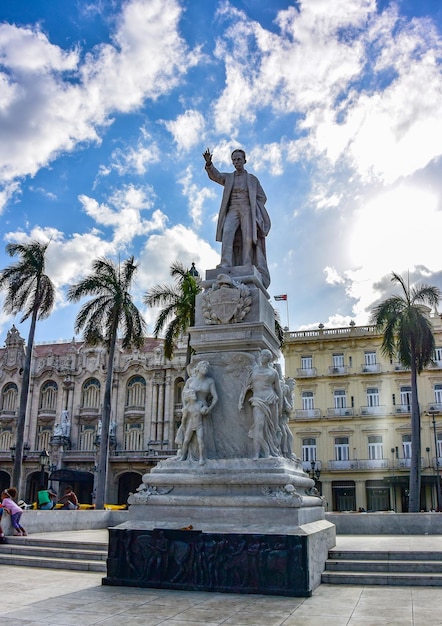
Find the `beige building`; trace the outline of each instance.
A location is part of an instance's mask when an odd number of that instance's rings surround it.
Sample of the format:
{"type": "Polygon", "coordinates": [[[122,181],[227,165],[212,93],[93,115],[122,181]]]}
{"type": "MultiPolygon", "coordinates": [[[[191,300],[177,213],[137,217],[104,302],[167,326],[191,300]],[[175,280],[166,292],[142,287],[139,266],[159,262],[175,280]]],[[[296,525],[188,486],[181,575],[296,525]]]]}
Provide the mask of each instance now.
{"type": "MultiPolygon", "coordinates": [[[[93,503],[94,474],[100,442],[101,414],[107,366],[107,356],[104,348],[92,348],[79,341],[69,343],[47,343],[34,346],[25,430],[25,455],[20,496],[29,502],[34,501],[42,475],[57,489],[71,483],[82,503],[93,503]],[[46,467],[41,466],[40,452],[49,451],[49,461],[46,467]]],[[[141,483],[141,477],[161,459],[176,453],[174,441],[176,429],[181,419],[181,393],[184,382],[186,345],[179,346],[172,362],[164,360],[161,340],[146,338],[143,349],[128,351],[119,349],[116,354],[113,386],[108,483],[108,503],[126,503],[129,491],[134,491],[141,483]]],[[[15,432],[24,357],[24,341],[14,326],[7,334],[4,348],[0,348],[0,490],[8,487],[11,481],[15,439],[15,432]]]]}
{"type": "MultiPolygon", "coordinates": [[[[318,485],[327,502],[328,510],[340,511],[364,509],[406,511],[408,506],[408,489],[411,447],[411,387],[410,372],[399,363],[386,358],[381,351],[382,336],[371,326],[325,329],[322,325],[316,330],[287,332],[285,352],[286,375],[296,379],[294,410],[290,424],[294,437],[294,450],[303,460],[304,470],[312,471],[312,460],[320,473],[318,485]]],[[[422,476],[421,509],[430,510],[442,505],[438,490],[438,463],[442,465],[442,323],[439,316],[433,316],[432,320],[437,347],[433,364],[419,376],[418,384],[422,431],[422,476]]]]}

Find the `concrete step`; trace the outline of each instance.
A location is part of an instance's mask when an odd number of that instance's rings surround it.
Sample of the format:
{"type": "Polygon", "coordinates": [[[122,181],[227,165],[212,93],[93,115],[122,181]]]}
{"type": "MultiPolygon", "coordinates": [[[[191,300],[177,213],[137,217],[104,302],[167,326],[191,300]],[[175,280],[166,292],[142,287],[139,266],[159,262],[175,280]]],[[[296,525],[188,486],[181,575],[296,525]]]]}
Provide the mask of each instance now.
{"type": "Polygon", "coordinates": [[[0,564],[19,566],[69,570],[99,572],[106,572],[106,561],[91,561],[76,559],[68,559],[37,556],[27,556],[16,554],[6,554],[0,553],[0,564]]]}
{"type": "Polygon", "coordinates": [[[433,561],[379,560],[372,559],[368,560],[328,559],[326,563],[326,571],[353,572],[369,572],[398,573],[437,573],[442,574],[442,561],[433,561]]]}
{"type": "Polygon", "coordinates": [[[3,544],[0,548],[0,555],[11,554],[26,556],[35,556],[53,558],[98,561],[105,561],[107,557],[107,551],[101,550],[91,550],[68,548],[62,545],[58,548],[56,547],[34,546],[15,544],[3,544]]]}
{"type": "Polygon", "coordinates": [[[325,565],[325,570],[322,575],[322,582],[330,584],[346,584],[424,586],[442,586],[442,552],[416,551],[372,551],[344,550],[332,549],[329,553],[329,558],[325,565]]]}
{"type": "Polygon", "coordinates": [[[332,584],[369,585],[419,586],[442,586],[442,574],[421,574],[412,572],[408,573],[385,573],[343,572],[326,572],[322,573],[322,583],[332,584]]]}
{"type": "Polygon", "coordinates": [[[28,537],[8,537],[5,544],[0,544],[0,563],[9,565],[83,571],[106,572],[107,543],[69,541],[65,541],[28,537]]]}
{"type": "Polygon", "coordinates": [[[357,560],[391,560],[398,561],[402,560],[411,561],[428,561],[432,560],[437,561],[442,561],[442,552],[438,551],[399,551],[395,550],[389,551],[374,551],[352,550],[344,550],[332,549],[329,553],[330,558],[334,559],[357,560]]]}

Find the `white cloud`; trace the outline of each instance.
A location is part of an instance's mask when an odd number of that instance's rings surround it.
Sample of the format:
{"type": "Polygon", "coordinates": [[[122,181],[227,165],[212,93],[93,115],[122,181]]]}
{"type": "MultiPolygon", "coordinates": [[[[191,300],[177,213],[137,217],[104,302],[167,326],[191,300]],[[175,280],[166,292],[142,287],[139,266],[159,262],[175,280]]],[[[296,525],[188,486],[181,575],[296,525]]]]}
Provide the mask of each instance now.
{"type": "Polygon", "coordinates": [[[128,145],[123,148],[119,148],[114,150],[111,156],[109,165],[104,165],[100,166],[99,176],[107,176],[114,170],[121,176],[134,172],[138,175],[143,175],[148,170],[149,166],[160,161],[161,152],[157,144],[152,138],[146,128],[140,128],[141,136],[137,142],[136,146],[128,145]]]}
{"type": "Polygon", "coordinates": [[[183,174],[178,178],[178,182],[183,186],[182,194],[188,198],[189,208],[189,213],[192,219],[193,225],[198,228],[201,226],[204,203],[207,199],[216,197],[215,191],[207,187],[199,188],[197,184],[193,182],[193,168],[189,165],[183,174]]]}
{"type": "Polygon", "coordinates": [[[77,48],[67,52],[52,44],[37,26],[32,29],[3,24],[0,29],[0,60],[4,69],[0,76],[0,132],[2,136],[0,147],[0,180],[9,181],[22,176],[35,174],[39,168],[47,164],[61,151],[69,151],[83,141],[99,141],[100,128],[109,123],[112,112],[129,112],[141,106],[145,99],[155,99],[175,87],[189,67],[198,61],[198,55],[189,51],[177,31],[181,10],[176,0],[133,0],[125,3],[117,20],[112,43],[99,45],[82,60],[77,48]]]}
{"type": "Polygon", "coordinates": [[[194,145],[200,144],[204,141],[205,125],[205,120],[201,113],[195,110],[187,110],[185,113],[177,117],[176,120],[170,121],[164,121],[164,124],[167,129],[172,135],[180,150],[190,150],[194,145]]]}
{"type": "MultiPolygon", "coordinates": [[[[207,268],[214,268],[219,262],[219,254],[204,240],[200,238],[194,231],[179,224],[159,234],[152,234],[147,240],[140,257],[140,265],[137,282],[142,285],[145,291],[157,284],[170,284],[172,280],[169,273],[170,265],[175,261],[179,261],[186,267],[190,268],[193,261],[204,279],[203,271],[207,268]]],[[[145,319],[151,325],[157,317],[157,310],[147,309],[145,313],[145,319]]]]}
{"type": "Polygon", "coordinates": [[[324,272],[326,276],[325,280],[327,284],[334,285],[344,284],[345,283],[345,279],[341,276],[339,274],[335,268],[333,267],[327,266],[324,268],[324,272]]]}
{"type": "Polygon", "coordinates": [[[146,234],[154,230],[163,230],[167,217],[158,209],[153,212],[151,221],[141,218],[141,211],[153,208],[152,190],[145,187],[136,187],[132,185],[127,185],[111,194],[106,203],[100,203],[96,200],[85,195],[80,195],[79,199],[86,213],[99,224],[113,228],[113,241],[115,245],[126,245],[132,242],[134,237],[146,234]]]}

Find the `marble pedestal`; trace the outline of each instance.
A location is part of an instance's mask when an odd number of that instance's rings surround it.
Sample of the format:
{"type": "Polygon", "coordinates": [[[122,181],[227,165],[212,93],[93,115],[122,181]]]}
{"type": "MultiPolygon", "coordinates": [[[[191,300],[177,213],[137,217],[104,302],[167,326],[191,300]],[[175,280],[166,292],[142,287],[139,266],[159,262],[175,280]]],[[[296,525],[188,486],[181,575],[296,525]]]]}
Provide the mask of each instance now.
{"type": "Polygon", "coordinates": [[[201,466],[191,448],[188,459],[171,458],[161,462],[150,473],[143,476],[143,484],[129,499],[129,521],[111,530],[107,576],[103,583],[159,587],[306,596],[318,585],[329,550],[335,543],[335,527],[325,520],[323,501],[297,458],[290,454],[255,458],[252,434],[254,419],[248,393],[241,408],[239,400],[250,372],[256,364],[262,350],[269,350],[277,359],[279,348],[274,332],[274,313],[256,268],[236,267],[207,271],[204,290],[197,298],[195,326],[190,329],[192,346],[195,352],[191,366],[203,360],[210,364],[208,376],[213,379],[219,400],[203,421],[206,460],[201,466]]]}

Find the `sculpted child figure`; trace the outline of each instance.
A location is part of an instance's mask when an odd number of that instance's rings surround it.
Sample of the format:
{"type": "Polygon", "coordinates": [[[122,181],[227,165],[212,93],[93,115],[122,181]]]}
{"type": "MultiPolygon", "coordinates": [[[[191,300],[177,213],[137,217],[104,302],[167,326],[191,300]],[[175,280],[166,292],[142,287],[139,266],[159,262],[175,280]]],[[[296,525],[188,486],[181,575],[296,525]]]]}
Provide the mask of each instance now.
{"type": "Polygon", "coordinates": [[[181,450],[178,460],[186,460],[188,455],[188,449],[190,443],[195,434],[197,439],[199,458],[199,464],[204,465],[206,461],[205,453],[203,423],[203,417],[206,413],[207,408],[202,402],[198,400],[196,392],[192,388],[183,390],[183,406],[182,423],[180,427],[182,430],[182,438],[183,438],[181,450]]]}
{"type": "Polygon", "coordinates": [[[175,440],[177,444],[183,446],[177,460],[183,460],[187,458],[190,444],[195,433],[197,441],[199,461],[201,465],[205,463],[206,458],[205,453],[203,417],[208,416],[218,401],[218,397],[214,381],[211,377],[208,376],[209,365],[208,361],[201,360],[194,368],[183,389],[183,414],[182,421],[175,440]]]}

